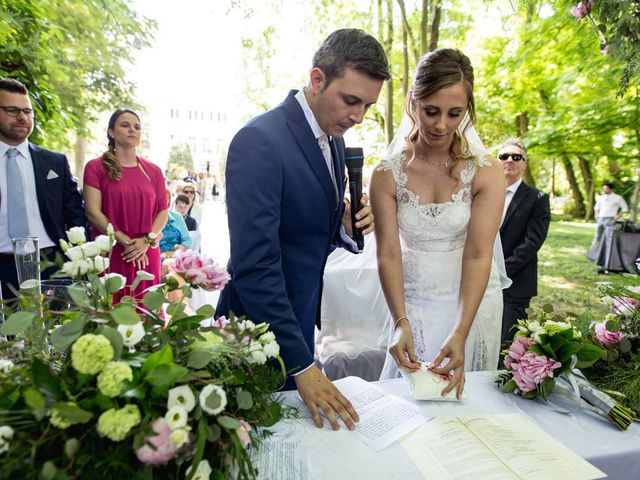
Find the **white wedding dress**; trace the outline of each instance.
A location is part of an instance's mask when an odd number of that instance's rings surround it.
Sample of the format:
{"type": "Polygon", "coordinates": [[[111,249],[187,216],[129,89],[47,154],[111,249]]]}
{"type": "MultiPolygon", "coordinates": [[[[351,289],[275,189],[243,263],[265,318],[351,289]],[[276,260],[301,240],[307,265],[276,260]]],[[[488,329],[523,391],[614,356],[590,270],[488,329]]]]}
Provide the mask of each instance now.
{"type": "MultiPolygon", "coordinates": [[[[444,203],[421,204],[418,196],[406,188],[408,179],[404,171],[405,155],[400,153],[383,160],[380,169],[391,171],[396,182],[397,218],[401,241],[406,310],[413,331],[415,352],[419,359],[426,362],[434,361],[443,343],[452,330],[457,319],[458,301],[462,264],[462,255],[470,220],[472,197],[472,182],[478,169],[489,164],[481,160],[481,167],[467,161],[460,175],[460,187],[453,195],[451,201],[444,203]]],[[[465,351],[465,371],[493,370],[497,368],[500,346],[503,302],[499,269],[494,259],[487,288],[467,339],[465,351]]],[[[387,353],[380,379],[399,378],[400,373],[392,357],[387,353]]],[[[393,333],[393,324],[390,330],[390,340],[393,333]]]]}

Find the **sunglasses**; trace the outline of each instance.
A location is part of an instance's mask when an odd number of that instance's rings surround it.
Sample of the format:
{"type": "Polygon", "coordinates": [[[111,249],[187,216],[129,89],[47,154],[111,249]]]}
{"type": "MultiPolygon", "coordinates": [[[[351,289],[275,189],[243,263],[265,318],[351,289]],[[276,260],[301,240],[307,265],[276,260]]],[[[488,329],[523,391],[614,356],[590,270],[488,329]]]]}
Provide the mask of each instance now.
{"type": "Polygon", "coordinates": [[[505,161],[509,159],[510,158],[514,161],[520,161],[525,160],[525,158],[522,154],[512,153],[500,153],[498,157],[500,161],[505,161]]]}
{"type": "Polygon", "coordinates": [[[183,190],[183,193],[186,194],[195,194],[195,191],[193,190],[183,190]]]}

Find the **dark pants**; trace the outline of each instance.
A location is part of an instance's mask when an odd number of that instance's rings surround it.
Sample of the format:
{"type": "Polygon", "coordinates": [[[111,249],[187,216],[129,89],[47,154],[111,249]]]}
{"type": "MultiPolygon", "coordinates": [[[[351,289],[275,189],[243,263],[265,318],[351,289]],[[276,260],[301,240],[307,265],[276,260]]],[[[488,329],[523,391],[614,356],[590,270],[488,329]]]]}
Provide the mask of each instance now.
{"type": "MultiPolygon", "coordinates": [[[[2,282],[2,297],[5,301],[16,298],[15,294],[9,287],[11,284],[15,290],[19,290],[14,254],[4,254],[0,253],[0,282],[2,282]]],[[[49,248],[41,249],[41,256],[46,256],[49,260],[53,261],[57,250],[54,246],[49,248]]],[[[58,268],[50,268],[41,271],[41,279],[48,279],[58,268]]]]}
{"type": "Polygon", "coordinates": [[[517,324],[517,320],[522,319],[527,319],[527,315],[525,311],[530,305],[531,298],[516,298],[508,297],[503,294],[503,298],[504,304],[502,324],[501,344],[503,348],[508,348],[513,339],[516,329],[511,329],[511,327],[517,324]]]}

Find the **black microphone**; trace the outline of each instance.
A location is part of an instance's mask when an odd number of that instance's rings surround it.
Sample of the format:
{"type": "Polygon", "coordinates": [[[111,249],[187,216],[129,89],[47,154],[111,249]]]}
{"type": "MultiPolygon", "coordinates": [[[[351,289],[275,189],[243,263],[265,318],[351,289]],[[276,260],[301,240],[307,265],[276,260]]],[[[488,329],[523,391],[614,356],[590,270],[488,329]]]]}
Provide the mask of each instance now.
{"type": "Polygon", "coordinates": [[[362,148],[345,148],[345,163],[347,168],[349,181],[349,186],[351,201],[351,217],[352,223],[353,239],[356,243],[359,250],[363,250],[364,246],[364,236],[361,229],[356,227],[356,214],[362,207],[361,203],[362,191],[362,170],[364,159],[362,148]]]}

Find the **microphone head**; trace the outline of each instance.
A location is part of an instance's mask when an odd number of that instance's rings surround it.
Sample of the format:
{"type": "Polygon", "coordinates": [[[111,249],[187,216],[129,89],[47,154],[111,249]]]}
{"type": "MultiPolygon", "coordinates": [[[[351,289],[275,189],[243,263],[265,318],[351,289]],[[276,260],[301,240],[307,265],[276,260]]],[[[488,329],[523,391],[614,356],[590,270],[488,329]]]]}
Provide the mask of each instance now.
{"type": "Polygon", "coordinates": [[[347,168],[352,167],[362,167],[364,160],[363,149],[358,147],[346,147],[345,150],[345,161],[347,168]]]}

